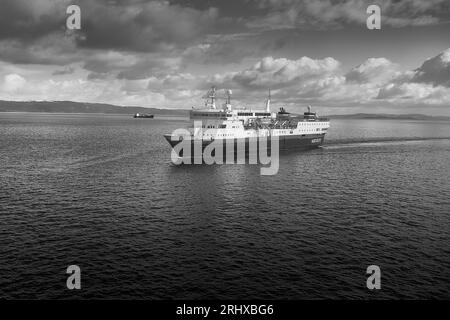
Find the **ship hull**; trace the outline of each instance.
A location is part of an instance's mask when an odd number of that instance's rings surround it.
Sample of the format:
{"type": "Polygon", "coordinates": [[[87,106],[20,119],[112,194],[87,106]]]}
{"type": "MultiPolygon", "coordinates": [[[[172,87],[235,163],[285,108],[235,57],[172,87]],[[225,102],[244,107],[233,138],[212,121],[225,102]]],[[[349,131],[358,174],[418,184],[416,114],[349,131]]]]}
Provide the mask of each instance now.
{"type": "MultiPolygon", "coordinates": [[[[325,134],[312,134],[308,135],[293,135],[279,136],[279,151],[288,150],[306,150],[320,147],[324,141],[325,134]]],[[[271,150],[270,138],[266,138],[267,143],[260,143],[259,138],[257,138],[257,144],[254,140],[250,142],[250,138],[239,138],[237,139],[222,139],[223,149],[223,154],[225,155],[229,146],[233,145],[235,155],[238,155],[238,145],[242,143],[245,147],[245,154],[248,154],[250,150],[254,150],[258,152],[260,147],[263,146],[269,151],[271,150]],[[250,147],[250,143],[256,146],[256,149],[250,147]]],[[[164,135],[164,136],[173,149],[181,141],[176,138],[172,139],[172,135],[164,135]]],[[[214,140],[202,140],[202,152],[214,140]]],[[[199,143],[199,141],[190,140],[191,144],[191,156],[194,152],[194,143],[199,143]]],[[[177,155],[183,158],[183,150],[177,155]]]]}

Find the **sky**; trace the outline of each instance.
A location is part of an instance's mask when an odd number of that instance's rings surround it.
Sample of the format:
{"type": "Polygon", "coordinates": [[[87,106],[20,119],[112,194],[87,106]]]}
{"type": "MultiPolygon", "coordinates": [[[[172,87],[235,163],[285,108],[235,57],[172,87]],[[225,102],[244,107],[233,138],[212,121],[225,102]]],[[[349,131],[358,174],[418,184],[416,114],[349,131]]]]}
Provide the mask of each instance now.
{"type": "Polygon", "coordinates": [[[386,0],[380,1],[352,0],[344,1],[322,0],[175,0],[168,1],[116,0],[0,0],[0,100],[28,101],[33,100],[95,102],[127,106],[188,109],[204,105],[202,97],[211,86],[217,86],[219,98],[223,96],[225,88],[233,91],[233,105],[263,109],[267,93],[271,90],[273,108],[283,107],[292,112],[300,112],[310,104],[322,114],[371,113],[418,113],[436,115],[450,115],[450,0],[386,0]],[[366,23],[368,6],[374,4],[381,8],[381,30],[368,30],[366,23]],[[66,25],[68,5],[77,4],[81,10],[81,29],[69,30],[66,25]]]}

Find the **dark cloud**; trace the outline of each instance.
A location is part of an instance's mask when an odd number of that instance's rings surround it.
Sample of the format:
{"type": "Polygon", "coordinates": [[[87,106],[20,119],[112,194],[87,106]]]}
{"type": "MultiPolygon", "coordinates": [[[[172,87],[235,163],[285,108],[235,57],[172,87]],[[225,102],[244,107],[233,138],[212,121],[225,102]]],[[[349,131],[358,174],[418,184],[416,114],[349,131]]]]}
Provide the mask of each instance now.
{"type": "Polygon", "coordinates": [[[435,24],[442,22],[447,22],[450,15],[448,8],[447,0],[432,0],[428,1],[418,0],[391,0],[375,2],[371,0],[349,0],[345,1],[317,0],[306,0],[302,1],[292,0],[247,0],[262,8],[269,10],[265,16],[258,16],[250,20],[248,24],[250,27],[269,30],[291,28],[303,28],[330,29],[339,28],[349,24],[354,24],[365,25],[368,16],[366,10],[369,5],[376,4],[381,7],[383,25],[393,27],[420,26],[435,24]]]}
{"type": "Polygon", "coordinates": [[[208,30],[213,30],[215,22],[219,19],[217,8],[211,8],[201,11],[176,5],[171,5],[167,2],[153,1],[146,3],[135,3],[131,2],[126,5],[103,5],[97,2],[83,1],[82,5],[83,21],[81,31],[84,35],[83,39],[78,40],[78,44],[82,47],[101,49],[115,49],[132,51],[151,52],[169,50],[186,45],[205,35],[208,30]]]}
{"type": "Polygon", "coordinates": [[[434,85],[441,85],[445,86],[450,87],[450,48],[440,54],[434,57],[427,60],[417,69],[414,71],[416,72],[412,80],[414,82],[419,82],[430,83],[434,85]]]}
{"type": "Polygon", "coordinates": [[[450,48],[437,55],[427,60],[417,69],[411,72],[406,72],[394,81],[381,87],[376,99],[408,99],[416,101],[426,100],[431,101],[437,104],[447,105],[450,100],[450,48]]]}
{"type": "Polygon", "coordinates": [[[56,65],[65,65],[82,60],[88,55],[85,51],[77,49],[75,45],[73,35],[69,35],[54,33],[42,37],[38,42],[26,42],[18,40],[0,40],[0,60],[17,64],[33,64],[56,65]]]}
{"type": "Polygon", "coordinates": [[[260,44],[256,42],[253,34],[240,34],[236,35],[229,35],[211,36],[205,41],[194,46],[189,47],[181,53],[183,67],[192,64],[205,64],[209,65],[222,64],[236,64],[240,62],[246,57],[257,56],[264,53],[260,44]]]}
{"type": "Polygon", "coordinates": [[[169,74],[176,72],[180,69],[180,59],[176,57],[152,56],[154,57],[144,56],[139,58],[136,62],[131,65],[121,68],[117,75],[117,78],[122,79],[136,80],[148,78],[154,76],[160,77],[169,74]]]}
{"type": "Polygon", "coordinates": [[[63,0],[59,1],[45,0],[35,0],[31,1],[25,0],[2,0],[0,11],[0,39],[20,40],[32,42],[38,41],[42,37],[47,35],[57,30],[63,33],[65,29],[66,9],[69,1],[63,0]]]}
{"type": "Polygon", "coordinates": [[[0,14],[0,40],[11,40],[28,44],[39,42],[42,38],[55,34],[59,36],[66,34],[67,7],[71,4],[79,5],[81,9],[81,29],[75,32],[78,36],[74,39],[79,48],[105,49],[142,52],[172,51],[178,48],[184,49],[205,38],[208,34],[215,33],[231,32],[238,25],[228,18],[220,18],[218,8],[210,6],[200,9],[160,0],[146,1],[127,0],[123,1],[89,0],[78,0],[74,1],[64,0],[59,1],[49,0],[2,0],[0,14]]]}
{"type": "MultiPolygon", "coordinates": [[[[0,41],[8,41],[7,48],[0,48],[0,60],[22,63],[38,63],[49,64],[53,60],[57,64],[72,62],[75,57],[84,60],[82,56],[77,57],[74,51],[93,50],[107,50],[142,53],[160,53],[173,56],[182,55],[184,65],[191,63],[205,64],[236,63],[249,56],[260,57],[272,54],[272,52],[288,46],[293,40],[282,35],[275,37],[269,30],[273,29],[294,28],[301,29],[319,24],[323,27],[344,21],[348,23],[365,23],[366,16],[365,9],[370,1],[337,1],[251,0],[207,0],[174,0],[168,1],[156,0],[152,1],[136,0],[57,0],[2,0],[0,15],[0,41]],[[66,10],[69,4],[78,4],[81,8],[82,23],[81,30],[69,33],[65,30],[66,10]]],[[[443,21],[442,8],[446,3],[442,0],[434,0],[426,2],[415,0],[383,1],[383,12],[390,16],[385,18],[386,24],[411,25],[418,21],[435,23],[425,17],[429,16],[443,21]]],[[[136,68],[118,71],[123,78],[139,78],[149,74],[142,65],[136,63],[136,68]]]]}

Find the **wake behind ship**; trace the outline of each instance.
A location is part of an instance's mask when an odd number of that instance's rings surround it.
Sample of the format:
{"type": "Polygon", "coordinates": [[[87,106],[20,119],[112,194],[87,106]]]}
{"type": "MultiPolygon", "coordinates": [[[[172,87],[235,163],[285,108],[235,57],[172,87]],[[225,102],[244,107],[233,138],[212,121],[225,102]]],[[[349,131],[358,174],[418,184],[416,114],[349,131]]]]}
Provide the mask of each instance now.
{"type": "MultiPolygon", "coordinates": [[[[244,108],[233,108],[231,104],[231,90],[227,90],[227,98],[221,109],[216,107],[216,88],[212,87],[205,97],[205,107],[190,110],[190,118],[193,127],[188,128],[189,134],[181,135],[164,134],[165,138],[173,148],[182,140],[189,140],[193,143],[201,141],[203,149],[213,141],[222,140],[223,145],[234,143],[235,147],[240,143],[245,144],[245,152],[249,152],[249,143],[250,139],[268,138],[277,135],[280,149],[305,149],[316,148],[323,144],[325,135],[330,125],[329,119],[320,117],[308,107],[308,111],[301,115],[296,115],[286,112],[284,108],[280,108],[279,112],[270,112],[270,91],[265,110],[256,110],[244,108]]],[[[270,143],[266,147],[270,150],[270,143]]]]}

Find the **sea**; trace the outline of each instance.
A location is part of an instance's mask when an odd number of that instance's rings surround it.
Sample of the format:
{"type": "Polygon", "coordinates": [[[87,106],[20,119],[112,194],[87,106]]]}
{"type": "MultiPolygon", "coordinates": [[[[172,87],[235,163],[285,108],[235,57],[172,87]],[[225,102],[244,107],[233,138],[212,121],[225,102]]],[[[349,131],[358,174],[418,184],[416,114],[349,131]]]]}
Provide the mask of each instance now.
{"type": "Polygon", "coordinates": [[[261,176],[258,164],[196,165],[174,165],[171,160],[171,148],[162,135],[189,125],[186,118],[157,116],[153,119],[134,119],[129,115],[18,113],[0,113],[0,299],[230,299],[450,299],[450,122],[445,121],[333,119],[323,147],[314,150],[280,153],[278,174],[261,176]],[[69,290],[66,285],[69,265],[78,265],[81,271],[81,290],[69,290]],[[367,267],[379,266],[381,289],[369,290],[367,267]]]}

